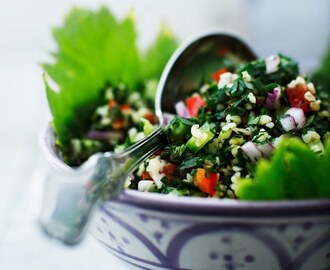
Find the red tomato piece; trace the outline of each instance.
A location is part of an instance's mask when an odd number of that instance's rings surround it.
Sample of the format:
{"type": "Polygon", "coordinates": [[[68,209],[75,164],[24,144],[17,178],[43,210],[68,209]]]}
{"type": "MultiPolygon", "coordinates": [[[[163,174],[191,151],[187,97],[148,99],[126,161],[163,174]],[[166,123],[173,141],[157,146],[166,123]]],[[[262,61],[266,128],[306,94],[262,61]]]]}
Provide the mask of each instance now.
{"type": "Polygon", "coordinates": [[[162,170],[162,173],[164,173],[168,179],[172,179],[172,175],[173,175],[175,169],[175,165],[171,164],[173,163],[169,163],[165,165],[162,170]]]}
{"type": "Polygon", "coordinates": [[[216,189],[215,188],[219,180],[219,174],[211,172],[208,172],[206,175],[206,170],[202,168],[198,168],[196,173],[194,176],[194,185],[196,186],[202,191],[210,195],[214,195],[216,191],[216,189]]]}
{"type": "Polygon", "coordinates": [[[147,171],[143,171],[141,177],[142,180],[153,180],[151,176],[147,171]]]}
{"type": "Polygon", "coordinates": [[[165,150],[162,149],[160,149],[156,151],[152,156],[152,157],[156,157],[160,155],[161,155],[161,153],[165,150]]]}
{"type": "Polygon", "coordinates": [[[112,127],[113,129],[118,130],[123,128],[125,124],[125,121],[122,119],[118,119],[114,121],[113,120],[112,127]]]}
{"type": "Polygon", "coordinates": [[[204,107],[202,106],[206,107],[206,104],[202,97],[199,95],[194,95],[186,99],[186,105],[189,112],[192,117],[196,117],[198,114],[198,112],[199,108],[204,107]]]}
{"type": "Polygon", "coordinates": [[[228,69],[226,68],[222,68],[218,70],[211,74],[212,79],[217,82],[219,81],[221,73],[222,74],[228,72],[228,69]]]}
{"type": "Polygon", "coordinates": [[[148,112],[144,114],[143,117],[149,121],[152,125],[156,124],[158,119],[157,118],[152,112],[148,112]]]}
{"type": "Polygon", "coordinates": [[[128,111],[130,109],[130,105],[126,104],[124,104],[120,106],[120,110],[123,112],[124,111],[128,111]]]}
{"type": "Polygon", "coordinates": [[[299,84],[292,88],[287,87],[286,89],[286,93],[288,97],[291,107],[295,107],[300,108],[306,113],[306,112],[310,112],[312,110],[310,107],[310,101],[306,100],[304,96],[307,91],[308,91],[306,85],[302,84],[299,84]]]}
{"type": "Polygon", "coordinates": [[[109,100],[109,101],[108,105],[110,109],[113,109],[117,106],[117,102],[113,99],[109,100]]]}

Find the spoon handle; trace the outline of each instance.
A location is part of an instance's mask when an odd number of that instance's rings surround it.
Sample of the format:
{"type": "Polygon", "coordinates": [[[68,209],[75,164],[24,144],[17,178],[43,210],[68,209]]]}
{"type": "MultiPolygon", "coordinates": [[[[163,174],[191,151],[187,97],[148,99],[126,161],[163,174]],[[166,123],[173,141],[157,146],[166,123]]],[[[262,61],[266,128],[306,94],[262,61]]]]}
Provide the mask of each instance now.
{"type": "Polygon", "coordinates": [[[160,128],[154,132],[145,140],[140,141],[124,152],[118,155],[110,154],[105,156],[109,164],[108,166],[108,170],[104,176],[101,169],[101,176],[94,179],[104,179],[98,183],[93,184],[94,189],[93,192],[94,196],[107,200],[111,199],[116,198],[122,189],[128,176],[130,175],[133,170],[147,158],[162,147],[163,147],[165,142],[164,137],[165,135],[163,130],[160,128]]]}
{"type": "Polygon", "coordinates": [[[93,210],[98,200],[107,200],[116,198],[120,193],[124,185],[127,178],[137,166],[153,153],[164,146],[164,133],[160,127],[148,137],[134,145],[121,154],[113,154],[107,153],[94,156],[97,158],[96,165],[91,167],[87,170],[58,171],[50,173],[44,184],[44,197],[43,204],[40,215],[40,223],[43,230],[47,235],[58,240],[63,243],[69,245],[75,245],[81,241],[86,231],[87,225],[92,215],[93,210]]]}

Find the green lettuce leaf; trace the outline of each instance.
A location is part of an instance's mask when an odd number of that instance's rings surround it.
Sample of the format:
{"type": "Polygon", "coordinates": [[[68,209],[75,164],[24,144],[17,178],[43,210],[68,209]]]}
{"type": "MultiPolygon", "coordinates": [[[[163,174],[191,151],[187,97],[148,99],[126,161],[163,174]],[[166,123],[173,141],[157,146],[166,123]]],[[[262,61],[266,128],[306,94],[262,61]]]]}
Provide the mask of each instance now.
{"type": "Polygon", "coordinates": [[[170,57],[176,48],[177,46],[177,42],[169,28],[164,25],[160,30],[154,44],[149,47],[143,56],[142,60],[141,69],[142,77],[148,79],[144,92],[145,97],[154,101],[157,87],[157,83],[164,68],[170,57]]]}
{"type": "Polygon", "coordinates": [[[142,54],[137,46],[137,37],[134,20],[131,14],[122,21],[118,21],[104,5],[99,10],[93,11],[74,7],[66,17],[63,26],[53,29],[53,35],[57,45],[57,51],[52,54],[54,62],[42,64],[44,71],[44,81],[49,105],[53,118],[53,124],[59,144],[66,144],[72,138],[81,136],[88,129],[90,114],[101,103],[102,90],[106,84],[116,85],[123,81],[131,91],[142,91],[141,86],[149,79],[159,79],[162,70],[176,46],[176,40],[171,36],[160,34],[156,43],[151,47],[146,55],[142,54]]]}
{"type": "Polygon", "coordinates": [[[158,79],[164,68],[166,64],[169,59],[169,55],[171,55],[177,46],[177,42],[169,28],[167,26],[163,26],[160,30],[155,42],[146,52],[143,60],[142,67],[142,76],[145,78],[153,78],[158,79]]]}
{"type": "Polygon", "coordinates": [[[284,139],[276,150],[274,155],[271,160],[261,160],[257,165],[255,175],[253,179],[241,179],[238,183],[237,195],[243,200],[273,200],[296,199],[330,198],[330,143],[328,143],[322,155],[314,153],[308,146],[298,139],[284,139]]]}

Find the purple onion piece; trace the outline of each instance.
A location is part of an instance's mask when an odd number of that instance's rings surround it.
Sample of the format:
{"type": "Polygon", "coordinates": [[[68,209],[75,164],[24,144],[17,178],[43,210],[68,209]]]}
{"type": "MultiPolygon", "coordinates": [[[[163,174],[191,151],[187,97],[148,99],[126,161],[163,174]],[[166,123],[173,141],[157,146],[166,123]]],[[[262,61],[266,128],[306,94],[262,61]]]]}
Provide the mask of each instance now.
{"type": "Polygon", "coordinates": [[[249,159],[253,162],[255,162],[262,157],[262,153],[261,152],[253,142],[249,141],[248,142],[241,146],[241,150],[243,151],[245,155],[249,157],[249,159]]]}
{"type": "Polygon", "coordinates": [[[292,107],[285,113],[291,115],[294,119],[296,123],[296,129],[301,129],[305,126],[306,120],[306,118],[304,112],[301,108],[292,107]]]}
{"type": "Polygon", "coordinates": [[[116,131],[104,131],[96,130],[92,130],[88,132],[87,136],[89,139],[96,140],[104,141],[113,140],[117,141],[118,140],[123,139],[124,135],[122,132],[116,131]]]}
{"type": "Polygon", "coordinates": [[[293,117],[289,114],[285,114],[285,115],[281,117],[280,122],[284,130],[287,132],[296,128],[297,125],[295,120],[294,117],[293,117]]]}
{"type": "Polygon", "coordinates": [[[165,113],[167,112],[163,113],[163,120],[165,125],[168,125],[174,117],[176,115],[169,113],[165,113]]]}
{"type": "Polygon", "coordinates": [[[182,101],[180,101],[175,104],[175,109],[178,116],[185,118],[190,118],[191,116],[184,102],[182,101]]]}
{"type": "Polygon", "coordinates": [[[266,70],[266,74],[269,74],[277,71],[280,63],[280,57],[277,55],[273,55],[265,59],[266,70]]]}
{"type": "Polygon", "coordinates": [[[257,145],[257,147],[264,157],[268,157],[267,158],[271,156],[274,150],[275,149],[273,145],[269,143],[265,143],[263,144],[257,145]]]}
{"type": "Polygon", "coordinates": [[[281,92],[279,88],[274,88],[272,92],[268,92],[267,99],[266,97],[265,107],[266,107],[270,109],[276,109],[280,107],[280,104],[281,92]]]}

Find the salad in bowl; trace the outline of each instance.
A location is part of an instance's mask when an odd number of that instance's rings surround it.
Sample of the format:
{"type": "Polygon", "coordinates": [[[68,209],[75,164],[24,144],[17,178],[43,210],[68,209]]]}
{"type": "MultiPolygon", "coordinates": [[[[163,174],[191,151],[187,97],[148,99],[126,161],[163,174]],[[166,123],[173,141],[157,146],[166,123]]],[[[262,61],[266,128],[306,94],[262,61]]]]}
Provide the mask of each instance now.
{"type": "Polygon", "coordinates": [[[92,234],[110,253],[118,258],[131,269],[173,269],[214,270],[243,269],[247,270],[264,269],[274,270],[293,269],[309,270],[313,269],[322,270],[330,268],[330,180],[329,105],[318,89],[308,78],[299,74],[298,64],[292,59],[281,54],[253,61],[238,70],[224,69],[218,70],[182,101],[176,103],[176,113],[165,129],[167,137],[165,147],[156,152],[141,164],[126,182],[128,188],[122,191],[118,198],[100,203],[91,227],[92,234]]]}
{"type": "MultiPolygon", "coordinates": [[[[307,76],[299,74],[298,64],[289,57],[279,54],[265,59],[260,59],[238,66],[222,66],[207,77],[183,99],[176,102],[176,112],[166,116],[169,121],[164,128],[164,146],[142,162],[126,180],[126,186],[114,200],[97,200],[95,212],[89,228],[91,233],[110,253],[118,258],[131,269],[169,269],[186,270],[239,269],[252,270],[259,269],[280,270],[284,269],[321,270],[330,268],[330,200],[329,167],[330,157],[329,128],[329,101],[307,76]]],[[[55,64],[44,64],[46,92],[53,117],[51,127],[44,135],[42,142],[46,157],[56,158],[56,167],[52,161],[46,180],[45,194],[41,220],[57,239],[66,239],[77,228],[76,224],[84,224],[89,221],[87,216],[80,217],[74,209],[92,208],[80,195],[95,187],[93,181],[109,177],[87,166],[93,157],[106,162],[110,154],[123,153],[161,128],[152,108],[157,80],[176,45],[175,40],[165,30],[148,53],[141,56],[135,44],[135,33],[131,16],[119,24],[105,7],[96,12],[75,8],[68,16],[63,27],[56,28],[53,33],[60,49],[54,54],[55,64]]]]}
{"type": "Polygon", "coordinates": [[[208,82],[202,83],[198,89],[193,89],[190,95],[184,100],[178,101],[175,106],[177,113],[166,128],[167,146],[142,163],[129,182],[129,187],[144,191],[175,195],[243,199],[275,200],[286,199],[329,198],[329,150],[329,103],[319,95],[317,88],[311,81],[299,74],[298,65],[293,59],[279,54],[250,62],[238,71],[222,68],[214,73],[208,82]]]}

